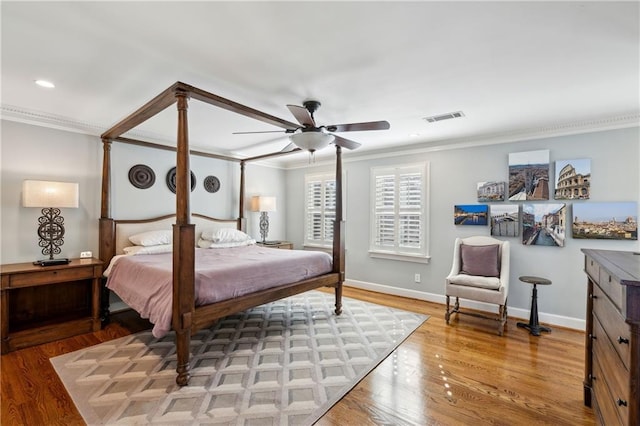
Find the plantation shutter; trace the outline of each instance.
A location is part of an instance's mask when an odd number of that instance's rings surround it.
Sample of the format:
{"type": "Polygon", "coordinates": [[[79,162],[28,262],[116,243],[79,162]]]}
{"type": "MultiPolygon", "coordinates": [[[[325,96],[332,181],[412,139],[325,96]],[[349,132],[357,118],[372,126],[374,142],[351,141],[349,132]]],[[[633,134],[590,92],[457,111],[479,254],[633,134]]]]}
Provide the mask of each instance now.
{"type": "Polygon", "coordinates": [[[376,251],[390,253],[416,255],[426,255],[425,222],[425,165],[414,165],[372,169],[373,194],[372,219],[372,235],[370,251],[376,251]]]}
{"type": "Polygon", "coordinates": [[[305,177],[305,185],[306,189],[305,196],[306,200],[305,209],[305,244],[310,245],[331,247],[333,239],[333,222],[335,219],[336,197],[336,183],[333,175],[313,175],[305,177]]]}

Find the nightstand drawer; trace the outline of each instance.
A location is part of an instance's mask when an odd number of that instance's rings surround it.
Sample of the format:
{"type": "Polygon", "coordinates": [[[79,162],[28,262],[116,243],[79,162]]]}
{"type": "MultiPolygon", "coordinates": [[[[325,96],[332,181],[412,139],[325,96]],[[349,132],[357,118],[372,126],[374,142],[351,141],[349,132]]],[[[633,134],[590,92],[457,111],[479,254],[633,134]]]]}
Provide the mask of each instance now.
{"type": "Polygon", "coordinates": [[[93,266],[82,267],[65,269],[45,270],[37,272],[29,272],[10,275],[7,280],[9,289],[10,288],[39,285],[61,282],[92,278],[94,274],[94,270],[93,266]]]}

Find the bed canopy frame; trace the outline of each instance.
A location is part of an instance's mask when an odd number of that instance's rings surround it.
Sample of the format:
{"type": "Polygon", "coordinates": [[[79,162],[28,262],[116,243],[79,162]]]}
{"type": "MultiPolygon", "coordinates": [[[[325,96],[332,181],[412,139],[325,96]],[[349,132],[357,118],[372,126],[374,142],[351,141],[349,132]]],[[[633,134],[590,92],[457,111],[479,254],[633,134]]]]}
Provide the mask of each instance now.
{"type": "Polygon", "coordinates": [[[190,376],[190,341],[192,333],[215,322],[219,318],[262,304],[320,287],[333,287],[335,291],[335,311],[338,316],[341,312],[342,287],[345,276],[344,237],[344,224],[342,210],[342,170],[341,147],[336,145],[336,217],[333,230],[333,269],[330,273],[314,278],[266,290],[205,306],[195,306],[195,225],[191,223],[190,200],[190,154],[199,155],[231,161],[239,162],[241,171],[239,205],[237,223],[239,229],[245,230],[244,208],[245,186],[245,163],[286,154],[280,152],[242,159],[190,150],[188,132],[188,101],[193,99],[283,128],[293,128],[299,125],[278,118],[181,82],[177,82],[102,134],[103,150],[101,205],[101,215],[99,221],[99,257],[107,265],[115,254],[115,242],[116,222],[111,216],[110,150],[112,142],[120,142],[176,151],[176,210],[173,228],[173,294],[172,327],[176,335],[177,374],[176,383],[182,386],[188,384],[190,376]],[[121,136],[127,132],[169,107],[176,102],[178,115],[177,142],[175,148],[121,136]]]}

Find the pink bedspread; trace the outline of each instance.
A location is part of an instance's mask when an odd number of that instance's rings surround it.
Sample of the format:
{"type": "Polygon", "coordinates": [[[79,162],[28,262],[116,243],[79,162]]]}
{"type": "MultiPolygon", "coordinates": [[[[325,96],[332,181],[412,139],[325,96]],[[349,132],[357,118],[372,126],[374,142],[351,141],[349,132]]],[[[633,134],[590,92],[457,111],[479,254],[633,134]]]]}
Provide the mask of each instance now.
{"type": "MultiPolygon", "coordinates": [[[[330,272],[332,268],[332,258],[326,252],[276,249],[253,245],[241,247],[220,249],[208,249],[196,248],[195,288],[196,306],[203,305],[310,278],[330,272]]],[[[107,287],[113,291],[128,305],[135,310],[144,318],[148,318],[154,325],[152,332],[155,337],[163,337],[171,328],[172,304],[172,253],[162,254],[126,256],[121,257],[114,263],[108,276],[107,287]]]]}

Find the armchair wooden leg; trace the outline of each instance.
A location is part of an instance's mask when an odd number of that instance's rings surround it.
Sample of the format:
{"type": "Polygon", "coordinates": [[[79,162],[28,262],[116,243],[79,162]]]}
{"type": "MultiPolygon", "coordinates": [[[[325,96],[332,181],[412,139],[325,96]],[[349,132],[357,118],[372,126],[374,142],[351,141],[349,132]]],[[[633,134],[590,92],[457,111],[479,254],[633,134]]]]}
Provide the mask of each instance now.
{"type": "Polygon", "coordinates": [[[445,318],[446,324],[449,324],[450,315],[451,315],[449,310],[450,304],[450,296],[447,295],[446,298],[446,309],[445,318]]]}
{"type": "Polygon", "coordinates": [[[498,332],[499,336],[502,336],[504,332],[504,328],[507,320],[507,309],[506,304],[504,305],[500,305],[499,308],[499,321],[498,332]]]}

